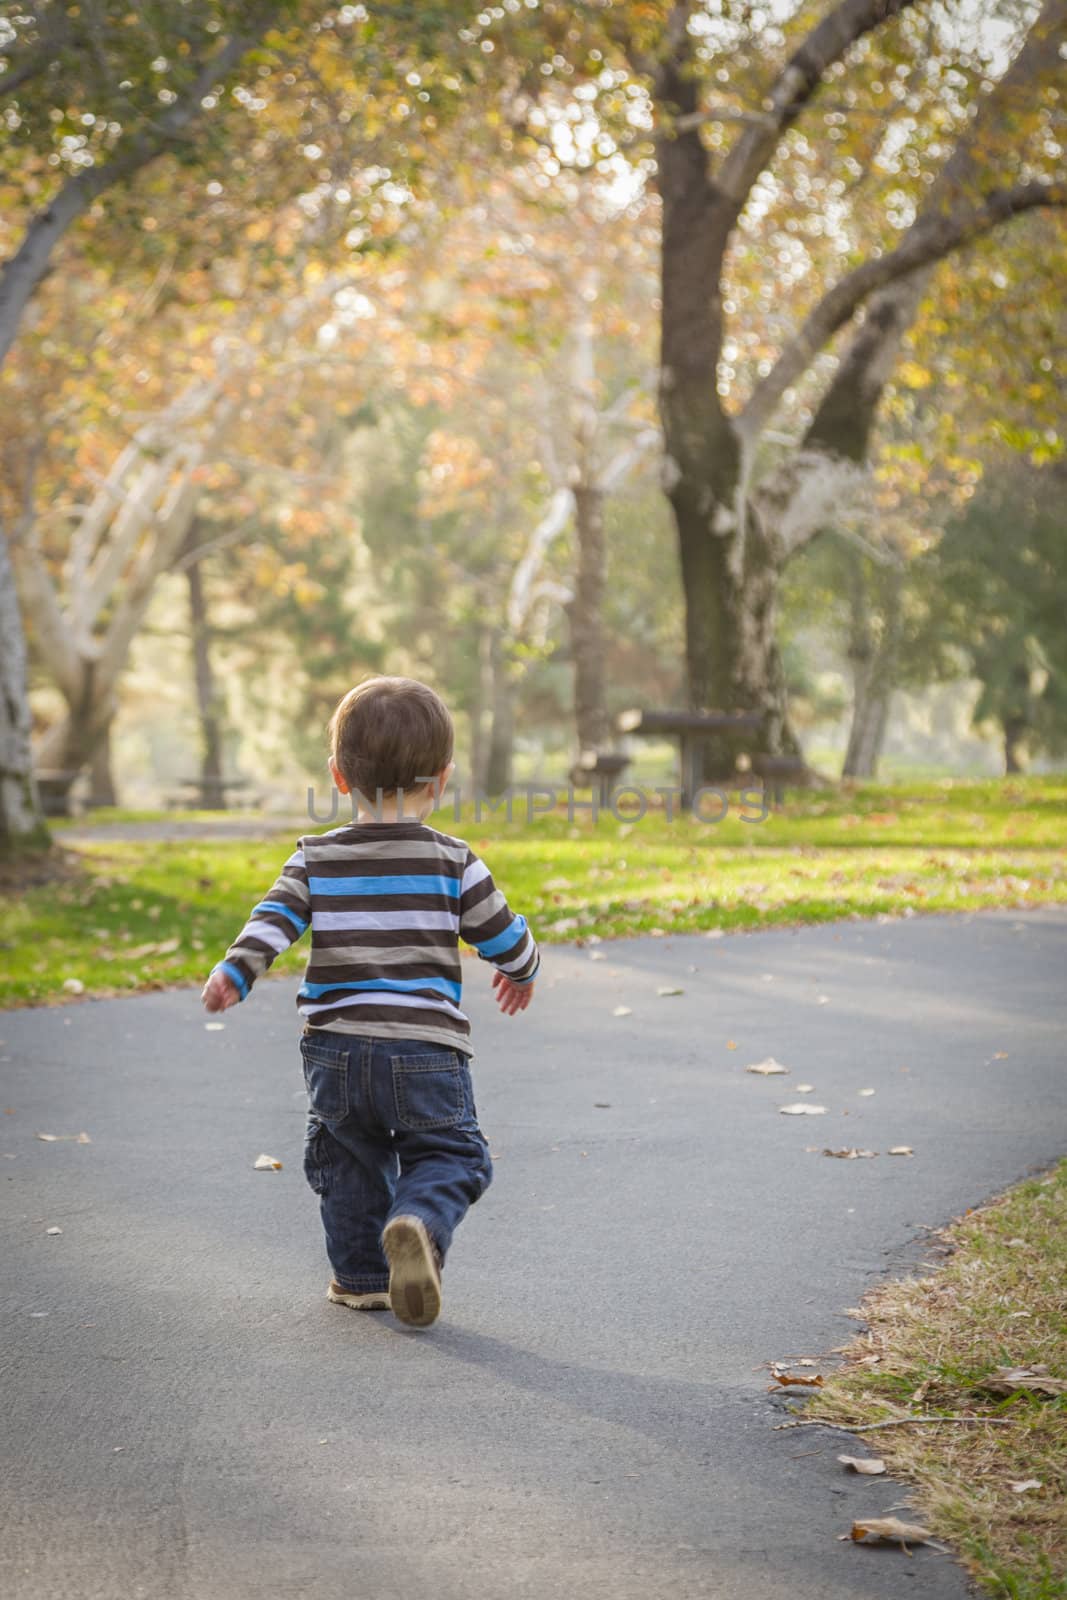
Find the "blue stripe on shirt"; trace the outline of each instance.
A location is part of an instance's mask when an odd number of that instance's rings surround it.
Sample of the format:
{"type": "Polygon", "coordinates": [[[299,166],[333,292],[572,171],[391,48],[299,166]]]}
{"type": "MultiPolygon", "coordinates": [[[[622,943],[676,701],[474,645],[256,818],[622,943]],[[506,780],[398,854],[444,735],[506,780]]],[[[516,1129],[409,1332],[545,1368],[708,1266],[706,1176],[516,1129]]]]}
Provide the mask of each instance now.
{"type": "Polygon", "coordinates": [[[303,933],[309,925],[307,921],[303,919],[291,908],[279,902],[264,901],[254,907],[251,913],[251,919],[264,912],[283,914],[297,929],[299,934],[303,933]]]}
{"type": "Polygon", "coordinates": [[[461,997],[461,984],[441,977],[434,976],[420,979],[388,979],[382,978],[332,983],[318,983],[304,982],[299,992],[301,998],[312,999],[338,991],[383,991],[401,993],[428,990],[440,993],[458,1004],[461,997]]]}
{"type": "Polygon", "coordinates": [[[346,877],[309,877],[309,887],[312,895],[341,896],[373,895],[378,896],[414,894],[436,894],[458,899],[461,891],[460,879],[428,874],[346,877]]]}
{"type": "Polygon", "coordinates": [[[514,946],[521,939],[527,928],[526,919],[521,915],[516,915],[510,925],[500,934],[483,942],[471,941],[481,957],[491,958],[514,946]]]}
{"type": "Polygon", "coordinates": [[[221,971],[233,982],[239,993],[241,1001],[245,999],[249,993],[250,985],[239,969],[231,962],[224,960],[217,964],[213,971],[221,971]]]}

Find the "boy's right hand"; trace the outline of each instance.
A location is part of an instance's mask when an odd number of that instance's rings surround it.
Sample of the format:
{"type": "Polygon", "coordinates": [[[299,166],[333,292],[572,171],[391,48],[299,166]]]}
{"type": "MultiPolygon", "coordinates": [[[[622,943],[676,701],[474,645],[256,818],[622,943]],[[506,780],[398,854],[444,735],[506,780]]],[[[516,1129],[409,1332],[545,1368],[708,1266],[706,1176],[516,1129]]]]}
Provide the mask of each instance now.
{"type": "Polygon", "coordinates": [[[216,971],[210,975],[202,991],[201,997],[206,1010],[211,1013],[224,1010],[239,1002],[240,996],[236,987],[230,978],[224,972],[216,971]]]}

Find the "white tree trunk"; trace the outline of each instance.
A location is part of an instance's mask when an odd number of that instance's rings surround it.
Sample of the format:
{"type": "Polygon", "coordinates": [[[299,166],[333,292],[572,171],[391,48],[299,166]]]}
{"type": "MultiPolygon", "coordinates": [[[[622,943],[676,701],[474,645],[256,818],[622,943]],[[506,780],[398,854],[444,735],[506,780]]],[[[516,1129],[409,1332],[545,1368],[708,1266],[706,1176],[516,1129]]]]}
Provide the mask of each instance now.
{"type": "Polygon", "coordinates": [[[5,533],[0,527],[0,855],[10,855],[49,843],[33,775],[30,737],[31,721],[27,692],[26,653],[21,617],[5,533]]]}

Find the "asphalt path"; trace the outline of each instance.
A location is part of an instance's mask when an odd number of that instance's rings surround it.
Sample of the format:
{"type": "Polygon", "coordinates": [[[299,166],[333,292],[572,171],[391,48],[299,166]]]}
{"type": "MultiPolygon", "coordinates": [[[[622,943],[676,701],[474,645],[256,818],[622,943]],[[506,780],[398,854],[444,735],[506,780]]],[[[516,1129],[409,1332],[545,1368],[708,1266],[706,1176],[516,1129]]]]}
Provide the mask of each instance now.
{"type": "Polygon", "coordinates": [[[786,1600],[965,1596],[966,1580],[948,1555],[839,1543],[854,1516],[902,1507],[901,1485],[847,1474],[834,1458],[856,1442],[820,1429],[775,1431],[787,1402],[767,1395],[767,1361],[825,1356],[857,1326],[847,1313],[874,1280],[920,1261],[928,1230],[1060,1155],[1067,1146],[1064,1004],[1067,916],[1031,912],[840,925],[746,936],[642,938],[587,949],[549,948],[533,1008],[518,1019],[496,1016],[478,963],[467,968],[479,1111],[496,1157],[496,1181],[460,1230],[446,1269],[443,1318],[426,1332],[330,1305],[315,1201],[301,1174],[303,1111],[293,981],[268,982],[212,1031],[190,990],[0,1015],[3,1296],[0,1314],[0,1592],[10,1600],[342,1600],[578,1597],[582,1600],[786,1600]],[[781,1116],[806,1081],[825,1116],[781,1116]],[[825,1145],[875,1148],[876,1160],[826,1160],[825,1145]],[[743,1069],[773,1054],[789,1077],[756,1077],[743,1069]],[[282,1171],[253,1171],[261,1151],[283,1161],[282,1171]],[[34,1137],[87,1132],[91,1144],[34,1137]]]}

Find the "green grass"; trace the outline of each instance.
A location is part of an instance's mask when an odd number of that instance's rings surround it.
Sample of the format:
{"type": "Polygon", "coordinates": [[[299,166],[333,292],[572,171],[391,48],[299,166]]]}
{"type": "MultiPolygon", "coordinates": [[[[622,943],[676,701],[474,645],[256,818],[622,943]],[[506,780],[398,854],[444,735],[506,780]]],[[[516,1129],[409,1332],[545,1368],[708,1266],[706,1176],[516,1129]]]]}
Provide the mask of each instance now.
{"type": "MultiPolygon", "coordinates": [[[[525,802],[517,801],[513,821],[465,812],[458,821],[447,807],[432,820],[445,831],[463,835],[487,858],[513,906],[526,912],[542,941],[660,931],[739,929],[867,916],[1067,903],[1067,779],[1061,778],[797,793],[763,823],[742,822],[735,799],[729,817],[717,826],[656,811],[635,822],[562,811],[525,822],[525,802]]],[[[251,905],[264,894],[293,843],[291,831],[261,840],[81,843],[71,852],[77,871],[10,896],[0,943],[0,1004],[41,1003],[64,997],[64,981],[74,978],[92,994],[198,981],[232,940],[251,905]],[[177,948],[146,949],[178,939],[177,948]]],[[[300,968],[306,946],[299,945],[276,964],[275,972],[300,968]]],[[[132,820],[176,820],[176,814],[137,813],[132,820]]]]}
{"type": "Polygon", "coordinates": [[[942,1235],[951,1253],[947,1264],[927,1277],[885,1285],[868,1296],[861,1308],[870,1328],[845,1351],[847,1365],[831,1376],[806,1414],[853,1426],[913,1416],[967,1416],[996,1418],[992,1425],[894,1426],[848,1439],[842,1448],[880,1455],[891,1473],[912,1482],[917,1516],[930,1531],[954,1543],[968,1568],[988,1591],[1004,1600],[1062,1600],[1067,1594],[1067,1395],[1044,1397],[1020,1392],[1001,1400],[984,1393],[982,1383],[997,1367],[1047,1367],[1050,1376],[1067,1380],[1067,1163],[1043,1178],[1027,1181],[996,1202],[970,1213],[942,1235]],[[1042,1487],[1019,1494],[1010,1485],[1034,1478],[1042,1487]]]}

